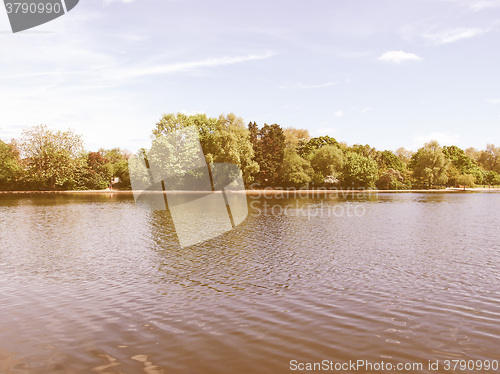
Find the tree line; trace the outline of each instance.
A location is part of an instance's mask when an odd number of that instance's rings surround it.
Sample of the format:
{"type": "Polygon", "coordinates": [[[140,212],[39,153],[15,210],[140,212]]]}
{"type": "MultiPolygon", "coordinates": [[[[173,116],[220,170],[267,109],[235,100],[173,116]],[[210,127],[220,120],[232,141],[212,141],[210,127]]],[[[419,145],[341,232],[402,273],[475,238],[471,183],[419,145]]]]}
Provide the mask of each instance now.
{"type": "MultiPolygon", "coordinates": [[[[393,151],[387,150],[380,151],[368,145],[357,144],[350,146],[329,136],[311,137],[307,129],[284,128],[277,124],[259,126],[256,122],[244,123],[243,119],[231,113],[214,118],[203,114],[188,115],[180,113],[164,114],[153,128],[152,137],[157,138],[184,127],[193,126],[197,128],[206,163],[226,163],[239,165],[247,188],[283,187],[306,188],[361,188],[393,190],[442,188],[453,186],[474,187],[478,185],[500,185],[500,148],[489,143],[484,150],[469,148],[464,150],[456,146],[441,146],[435,140],[427,143],[415,152],[402,148],[393,151]]],[[[0,140],[0,190],[96,190],[108,188],[131,189],[128,168],[129,152],[120,148],[85,151],[81,136],[71,131],[53,131],[43,124],[24,130],[20,138],[5,142],[0,140]]]]}

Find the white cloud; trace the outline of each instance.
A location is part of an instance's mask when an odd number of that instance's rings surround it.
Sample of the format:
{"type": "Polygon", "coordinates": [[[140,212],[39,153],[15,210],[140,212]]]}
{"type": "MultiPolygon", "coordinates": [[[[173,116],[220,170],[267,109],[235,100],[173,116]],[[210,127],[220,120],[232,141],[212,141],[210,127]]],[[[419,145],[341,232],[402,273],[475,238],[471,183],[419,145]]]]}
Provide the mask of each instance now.
{"type": "Polygon", "coordinates": [[[334,114],[334,116],[339,118],[343,116],[344,115],[343,111],[336,111],[334,114]]]}
{"type": "Polygon", "coordinates": [[[489,99],[488,98],[487,103],[492,104],[500,104],[500,99],[489,99]]]}
{"type": "MultiPolygon", "coordinates": [[[[474,11],[479,11],[487,9],[497,8],[500,7],[500,1],[498,0],[459,0],[460,5],[468,7],[474,11]]],[[[453,1],[457,2],[457,0],[453,1]]]]}
{"type": "Polygon", "coordinates": [[[378,58],[379,61],[390,62],[397,63],[398,64],[402,62],[409,61],[418,61],[422,60],[422,58],[415,54],[402,51],[389,51],[384,53],[380,56],[378,58]]]}
{"type": "Polygon", "coordinates": [[[472,10],[479,11],[485,9],[497,8],[500,7],[500,1],[496,0],[487,0],[471,1],[469,0],[468,5],[472,10]]]}
{"type": "Polygon", "coordinates": [[[373,110],[372,108],[368,106],[368,107],[363,108],[361,111],[361,113],[363,113],[373,110]]]}
{"type": "Polygon", "coordinates": [[[283,85],[278,88],[285,89],[291,89],[289,88],[296,89],[313,89],[330,87],[338,84],[340,83],[335,81],[331,81],[329,82],[317,84],[303,84],[301,83],[290,86],[283,85]]]}
{"type": "Polygon", "coordinates": [[[132,68],[119,69],[115,69],[109,73],[111,77],[122,79],[127,79],[155,75],[159,75],[190,71],[201,68],[208,68],[231,65],[251,61],[266,59],[275,55],[275,53],[269,51],[261,54],[250,54],[243,56],[238,56],[232,57],[228,56],[217,58],[212,58],[203,60],[177,63],[160,65],[144,66],[132,68]]]}
{"type": "Polygon", "coordinates": [[[251,54],[243,56],[236,56],[232,57],[228,56],[217,58],[212,58],[201,60],[167,64],[147,65],[131,67],[124,67],[115,62],[107,64],[101,64],[101,66],[87,67],[86,69],[70,70],[64,70],[58,69],[26,73],[9,74],[8,76],[0,76],[0,78],[14,78],[19,79],[23,78],[46,77],[54,76],[62,78],[66,76],[80,76],[88,81],[89,77],[97,79],[102,83],[112,81],[122,82],[131,79],[154,75],[162,75],[192,71],[197,69],[206,68],[213,68],[269,58],[276,54],[270,51],[260,54],[251,54]]]}
{"type": "Polygon", "coordinates": [[[441,0],[442,2],[453,3],[459,6],[466,7],[474,11],[479,11],[487,9],[498,8],[500,7],[500,0],[441,0]]]}
{"type": "Polygon", "coordinates": [[[414,144],[412,149],[417,149],[421,147],[426,143],[434,140],[438,141],[442,145],[456,145],[459,139],[459,134],[453,134],[442,132],[432,132],[427,135],[414,135],[414,144]]]}
{"type": "Polygon", "coordinates": [[[489,31],[488,29],[472,28],[456,28],[452,29],[444,30],[438,32],[430,33],[424,33],[422,36],[430,41],[434,44],[443,44],[452,43],[463,39],[470,38],[484,34],[489,31]]]}

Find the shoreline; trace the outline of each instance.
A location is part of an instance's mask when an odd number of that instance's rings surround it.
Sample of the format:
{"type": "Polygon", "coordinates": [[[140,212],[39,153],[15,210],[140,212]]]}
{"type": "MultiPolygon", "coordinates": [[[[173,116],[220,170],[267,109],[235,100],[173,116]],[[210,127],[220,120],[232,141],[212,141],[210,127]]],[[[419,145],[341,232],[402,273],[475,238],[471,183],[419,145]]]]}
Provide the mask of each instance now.
{"type": "MultiPolygon", "coordinates": [[[[296,189],[292,190],[282,189],[265,189],[237,191],[226,191],[230,193],[244,193],[248,195],[272,195],[283,194],[292,195],[299,194],[316,195],[360,193],[378,194],[391,193],[500,193],[500,188],[475,188],[471,189],[453,188],[447,189],[421,189],[399,190],[379,190],[357,189],[348,189],[328,190],[320,189],[316,190],[296,189]]],[[[52,191],[0,191],[0,194],[17,194],[21,195],[26,194],[74,194],[78,195],[85,194],[114,194],[131,195],[135,192],[141,192],[143,191],[123,190],[86,190],[52,191]]],[[[206,193],[206,191],[167,191],[170,193],[195,194],[206,193]]],[[[154,194],[159,193],[165,193],[165,191],[147,191],[146,193],[154,194]]],[[[214,191],[214,193],[219,193],[222,191],[214,191]]]]}

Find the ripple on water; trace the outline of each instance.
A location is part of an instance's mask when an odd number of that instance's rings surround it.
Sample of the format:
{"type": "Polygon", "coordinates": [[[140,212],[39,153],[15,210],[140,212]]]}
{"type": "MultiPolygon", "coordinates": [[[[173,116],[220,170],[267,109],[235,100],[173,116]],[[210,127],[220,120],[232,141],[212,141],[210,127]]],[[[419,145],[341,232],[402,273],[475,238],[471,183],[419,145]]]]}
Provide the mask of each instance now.
{"type": "MultiPolygon", "coordinates": [[[[498,195],[395,195],[356,201],[337,199],[304,201],[308,209],[341,204],[363,204],[366,214],[360,217],[330,217],[275,214],[271,212],[250,216],[236,229],[213,240],[185,249],[179,247],[169,214],[138,209],[129,199],[87,197],[83,200],[34,198],[0,202],[0,244],[0,371],[42,373],[133,372],[160,373],[182,372],[205,373],[287,373],[290,360],[306,361],[364,359],[373,361],[416,362],[447,358],[495,359],[500,335],[499,248],[497,231],[500,226],[498,195]]],[[[273,204],[291,204],[289,200],[275,200],[273,204]]]]}

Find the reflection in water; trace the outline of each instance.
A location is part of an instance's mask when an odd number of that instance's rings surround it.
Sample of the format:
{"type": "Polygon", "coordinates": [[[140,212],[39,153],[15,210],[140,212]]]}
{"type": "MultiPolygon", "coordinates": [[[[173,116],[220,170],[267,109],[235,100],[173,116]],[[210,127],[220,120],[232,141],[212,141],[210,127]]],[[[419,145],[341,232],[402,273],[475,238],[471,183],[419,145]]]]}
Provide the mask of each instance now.
{"type": "Polygon", "coordinates": [[[285,373],[290,372],[290,360],[313,362],[325,359],[341,362],[360,359],[376,362],[423,362],[439,359],[498,359],[500,300],[499,244],[498,238],[500,194],[386,194],[357,197],[334,196],[308,199],[249,199],[249,217],[234,230],[207,242],[181,249],[168,211],[149,211],[136,207],[131,196],[112,195],[44,196],[0,195],[0,372],[136,373],[285,373]],[[357,207],[364,214],[348,216],[348,210],[357,207]],[[342,212],[346,215],[324,215],[322,211],[342,212]]]}

